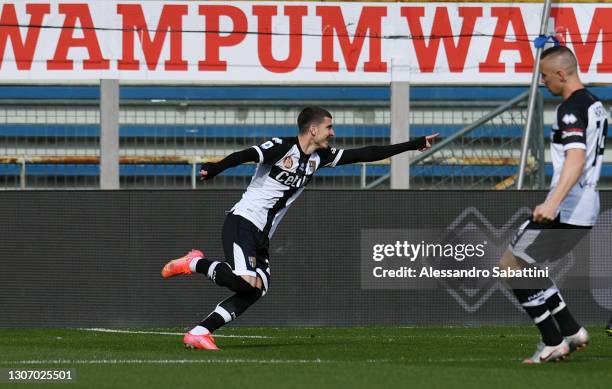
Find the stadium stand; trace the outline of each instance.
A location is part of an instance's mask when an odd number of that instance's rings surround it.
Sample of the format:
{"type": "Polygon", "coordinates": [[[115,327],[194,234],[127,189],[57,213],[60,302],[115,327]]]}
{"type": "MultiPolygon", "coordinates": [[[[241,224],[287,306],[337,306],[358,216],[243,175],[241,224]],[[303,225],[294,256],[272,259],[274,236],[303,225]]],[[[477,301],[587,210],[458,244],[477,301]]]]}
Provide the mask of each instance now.
{"type": "MultiPolygon", "coordinates": [[[[296,131],[295,119],[302,106],[313,104],[325,106],[333,113],[336,130],[335,146],[348,148],[390,142],[389,87],[358,87],[178,86],[122,86],[120,116],[121,188],[188,188],[195,184],[193,175],[198,164],[205,159],[218,159],[234,151],[276,136],[294,136],[296,131]]],[[[98,183],[99,131],[99,86],[18,86],[0,85],[0,188],[96,188],[98,183]]],[[[411,168],[412,188],[491,188],[516,173],[524,118],[524,106],[519,105],[470,132],[427,165],[416,165],[411,168]]],[[[419,136],[439,131],[443,140],[526,90],[519,87],[411,87],[411,136],[419,136]]],[[[356,188],[364,186],[389,172],[389,160],[378,163],[346,166],[322,171],[314,182],[314,187],[356,188]]],[[[255,166],[244,165],[230,170],[206,187],[242,187],[248,182],[255,166]]],[[[548,139],[556,100],[545,92],[544,139],[548,139]]],[[[602,188],[612,181],[612,157],[608,157],[602,171],[602,188]]],[[[594,93],[607,102],[612,101],[612,87],[593,87],[594,93]]],[[[550,175],[551,168],[547,157],[546,175],[550,175]]]]}

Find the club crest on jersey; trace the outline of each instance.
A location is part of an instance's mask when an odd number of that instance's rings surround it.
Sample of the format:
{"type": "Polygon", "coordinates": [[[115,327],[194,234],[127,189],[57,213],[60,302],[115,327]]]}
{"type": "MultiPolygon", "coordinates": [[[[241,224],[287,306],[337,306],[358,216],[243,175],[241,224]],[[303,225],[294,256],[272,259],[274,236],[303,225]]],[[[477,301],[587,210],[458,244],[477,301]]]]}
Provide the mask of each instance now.
{"type": "Polygon", "coordinates": [[[565,114],[562,118],[561,120],[567,125],[569,125],[577,122],[577,119],[575,115],[573,114],[565,114]]]}
{"type": "Polygon", "coordinates": [[[248,259],[249,263],[252,268],[255,268],[256,266],[256,258],[253,256],[249,256],[248,259]]]}
{"type": "Polygon", "coordinates": [[[314,171],[316,167],[316,162],[314,160],[310,160],[309,163],[309,167],[310,171],[314,171]]]}
{"type": "Polygon", "coordinates": [[[285,169],[291,169],[293,165],[293,160],[291,156],[288,156],[283,159],[283,165],[285,169]]]}

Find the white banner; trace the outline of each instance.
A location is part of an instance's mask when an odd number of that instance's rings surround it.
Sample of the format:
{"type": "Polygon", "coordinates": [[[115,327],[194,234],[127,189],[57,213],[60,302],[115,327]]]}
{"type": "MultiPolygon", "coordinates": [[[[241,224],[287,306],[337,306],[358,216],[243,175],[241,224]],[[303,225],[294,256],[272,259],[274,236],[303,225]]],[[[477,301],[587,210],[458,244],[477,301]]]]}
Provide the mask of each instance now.
{"type": "MultiPolygon", "coordinates": [[[[158,1],[83,1],[65,0],[42,1],[0,1],[0,80],[88,80],[106,78],[125,80],[268,83],[388,83],[394,80],[409,81],[414,84],[529,84],[535,50],[533,43],[539,32],[542,3],[366,3],[158,1]]],[[[612,83],[612,4],[575,4],[563,3],[554,5],[551,16],[551,31],[560,26],[566,29],[568,46],[576,52],[584,82],[612,83]]]]}

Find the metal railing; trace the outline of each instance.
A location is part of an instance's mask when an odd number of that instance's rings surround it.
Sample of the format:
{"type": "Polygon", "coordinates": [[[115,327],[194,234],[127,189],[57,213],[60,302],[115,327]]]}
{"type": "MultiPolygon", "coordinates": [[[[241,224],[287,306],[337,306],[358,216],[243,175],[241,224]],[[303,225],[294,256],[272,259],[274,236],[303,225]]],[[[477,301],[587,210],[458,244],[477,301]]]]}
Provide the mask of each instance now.
{"type": "MultiPolygon", "coordinates": [[[[515,173],[508,174],[509,169],[518,169],[520,158],[520,137],[510,135],[502,136],[500,132],[520,129],[524,121],[524,105],[530,92],[524,92],[451,135],[438,142],[429,150],[411,158],[411,187],[420,189],[473,188],[505,189],[514,185],[514,180],[510,179],[515,173]],[[442,171],[442,173],[434,171],[436,167],[453,167],[442,171]],[[444,171],[460,173],[444,175],[444,171]],[[419,174],[412,174],[415,170],[419,174]],[[475,172],[470,173],[468,169],[475,172]],[[479,169],[482,173],[478,174],[479,169]]],[[[537,120],[533,123],[539,127],[533,132],[540,135],[533,137],[529,162],[530,172],[537,172],[537,176],[533,174],[532,187],[543,187],[543,175],[544,165],[542,120],[537,120]]],[[[366,185],[367,189],[376,188],[388,181],[390,176],[386,174],[366,185]]],[[[432,127],[432,132],[436,132],[436,128],[432,127]]]]}
{"type": "MultiPolygon", "coordinates": [[[[390,142],[390,108],[386,101],[317,102],[313,101],[257,102],[168,101],[159,99],[121,101],[119,114],[120,132],[119,147],[120,165],[127,168],[120,177],[120,188],[196,188],[197,166],[204,158],[222,158],[230,153],[261,142],[272,136],[292,136],[296,134],[295,119],[304,104],[322,104],[333,113],[337,136],[331,142],[337,148],[354,148],[374,144],[384,145],[390,142]]],[[[63,100],[0,102],[0,189],[81,188],[93,189],[99,187],[98,167],[100,153],[99,130],[100,118],[97,100],[67,102],[63,100]],[[43,165],[57,165],[57,169],[47,176],[43,165]],[[77,165],[88,169],[62,169],[60,165],[77,165]]],[[[507,131],[507,127],[520,126],[525,120],[520,96],[496,108],[491,102],[457,101],[411,102],[410,121],[412,136],[435,132],[441,127],[445,128],[443,136],[433,149],[412,158],[411,188],[453,188],[494,187],[510,178],[515,173],[507,174],[507,166],[515,166],[519,133],[501,139],[495,131],[507,131]],[[469,170],[475,166],[505,168],[492,175],[484,170],[482,176],[470,176],[469,170]],[[435,168],[453,168],[457,174],[450,179],[435,168]]],[[[362,188],[387,187],[388,160],[317,175],[311,186],[321,188],[362,188]]],[[[199,188],[243,188],[250,180],[249,169],[240,170],[240,174],[225,174],[199,188]]],[[[529,161],[537,164],[543,162],[543,152],[534,152],[529,161]]],[[[531,172],[542,172],[539,166],[531,172]]]]}

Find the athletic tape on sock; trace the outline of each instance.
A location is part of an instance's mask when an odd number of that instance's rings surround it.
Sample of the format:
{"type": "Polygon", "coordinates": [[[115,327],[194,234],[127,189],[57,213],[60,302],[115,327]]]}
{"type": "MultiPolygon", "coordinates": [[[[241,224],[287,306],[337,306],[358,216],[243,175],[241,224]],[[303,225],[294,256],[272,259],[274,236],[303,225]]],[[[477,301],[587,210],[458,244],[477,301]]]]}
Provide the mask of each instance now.
{"type": "Polygon", "coordinates": [[[227,323],[231,321],[232,321],[232,316],[227,310],[222,307],[218,305],[215,309],[214,312],[218,313],[224,320],[227,323]]]}
{"type": "Polygon", "coordinates": [[[194,273],[196,272],[196,268],[197,264],[201,258],[195,258],[190,262],[189,267],[191,272],[194,273]]]}
{"type": "Polygon", "coordinates": [[[550,311],[546,311],[541,315],[537,317],[533,318],[534,323],[537,324],[541,323],[543,321],[548,318],[551,314],[551,312],[550,311]]]}
{"type": "Polygon", "coordinates": [[[216,261],[214,261],[210,266],[207,275],[212,281],[213,277],[214,271],[216,267],[220,262],[216,261]]]}
{"type": "Polygon", "coordinates": [[[553,310],[552,311],[551,313],[554,315],[556,314],[565,308],[566,306],[565,302],[562,299],[561,301],[557,307],[553,310]]]}

